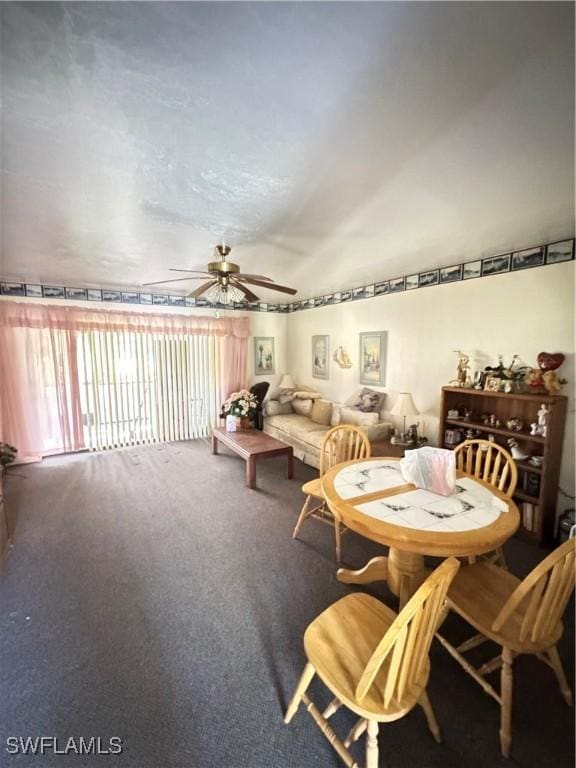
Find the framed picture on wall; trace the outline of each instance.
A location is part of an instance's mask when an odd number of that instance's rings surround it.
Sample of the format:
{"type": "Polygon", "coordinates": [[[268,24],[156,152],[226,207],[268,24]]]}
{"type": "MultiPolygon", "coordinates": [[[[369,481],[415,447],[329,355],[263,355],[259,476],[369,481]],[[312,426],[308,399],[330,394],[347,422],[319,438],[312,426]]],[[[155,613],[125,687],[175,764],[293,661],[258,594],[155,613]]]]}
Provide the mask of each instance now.
{"type": "Polygon", "coordinates": [[[405,288],[407,291],[417,289],[419,286],[419,278],[418,274],[406,276],[405,283],[405,288]]]}
{"type": "Polygon", "coordinates": [[[466,280],[477,278],[481,276],[481,270],[482,262],[479,260],[477,260],[472,262],[468,262],[463,265],[463,279],[466,280]]]}
{"type": "Polygon", "coordinates": [[[275,364],[274,337],[254,337],[254,359],[255,375],[271,375],[275,374],[275,364]]]}
{"type": "Polygon", "coordinates": [[[439,282],[442,284],[462,280],[462,264],[449,267],[439,269],[439,282]]]}
{"type": "Polygon", "coordinates": [[[312,375],[314,378],[329,379],[329,335],[314,335],[312,338],[312,375]]]}
{"type": "Polygon", "coordinates": [[[378,386],[385,386],[387,342],[387,331],[380,332],[372,332],[360,333],[360,351],[359,355],[360,371],[360,383],[378,386]]]}
{"type": "Polygon", "coordinates": [[[552,264],[567,261],[572,259],[573,255],[574,240],[567,240],[559,242],[548,245],[546,251],[546,264],[552,264]]]}
{"type": "Polygon", "coordinates": [[[482,260],[482,276],[492,275],[507,272],[510,270],[511,255],[509,254],[487,258],[482,260]]]}
{"type": "Polygon", "coordinates": [[[531,267],[542,266],[544,263],[544,247],[533,248],[518,252],[512,253],[512,262],[511,266],[512,270],[526,269],[531,267]]]}

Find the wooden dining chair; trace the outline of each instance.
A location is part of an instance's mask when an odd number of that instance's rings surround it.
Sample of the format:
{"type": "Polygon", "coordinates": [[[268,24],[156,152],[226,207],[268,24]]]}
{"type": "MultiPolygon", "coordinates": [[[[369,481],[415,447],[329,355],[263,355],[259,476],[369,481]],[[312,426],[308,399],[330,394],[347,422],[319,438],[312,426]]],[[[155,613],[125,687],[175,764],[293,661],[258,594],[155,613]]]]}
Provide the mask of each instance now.
{"type": "Polygon", "coordinates": [[[304,522],[310,516],[335,527],[336,551],[336,561],[341,562],[341,539],[345,529],[340,520],[335,517],[326,504],[322,491],[321,479],[325,473],[335,465],[343,462],[371,457],[371,447],[368,437],[362,429],[351,425],[339,425],[328,431],[324,439],[320,453],[320,476],[302,485],[302,492],[307,495],[292,535],[296,539],[304,522]]]}
{"type": "Polygon", "coordinates": [[[501,707],[500,741],[502,754],[507,758],[510,752],[513,675],[512,668],[514,657],[523,654],[534,654],[552,668],[557,678],[561,692],[567,704],[572,705],[572,695],[565,676],[556,646],[563,632],[561,617],[574,588],[576,541],[568,540],[548,556],[522,581],[503,569],[489,563],[481,562],[463,567],[448,592],[447,608],[456,612],[475,628],[479,633],[457,647],[452,646],[439,632],[437,637],[444,647],[501,707]],[[462,654],[489,640],[501,646],[501,654],[479,668],[475,668],[462,654]],[[486,676],[501,667],[501,693],[487,682],[486,676]]]}
{"type": "Polygon", "coordinates": [[[378,728],[380,722],[390,722],[405,716],[417,703],[422,707],[430,730],[436,741],[440,742],[440,730],[426,692],[430,669],[428,651],[444,607],[447,590],[460,565],[456,558],[448,558],[432,573],[398,614],[373,597],[363,593],[350,594],[329,607],[309,625],[303,638],[307,663],[285,715],[285,723],[289,723],[296,713],[301,701],[348,768],[359,766],[347,749],[367,730],[366,755],[366,768],[378,768],[378,728]],[[336,735],[328,720],[343,704],[360,717],[344,741],[336,735]],[[335,697],[322,714],[305,692],[316,673],[335,697]]]}
{"type": "MultiPolygon", "coordinates": [[[[480,439],[466,440],[454,449],[457,469],[484,481],[505,494],[508,498],[512,498],[516,488],[518,476],[518,471],[514,460],[508,451],[496,443],[491,441],[480,439]]],[[[502,567],[508,568],[502,547],[496,549],[480,557],[490,562],[499,563],[502,567]]],[[[476,558],[470,558],[470,562],[474,562],[476,558]]]]}

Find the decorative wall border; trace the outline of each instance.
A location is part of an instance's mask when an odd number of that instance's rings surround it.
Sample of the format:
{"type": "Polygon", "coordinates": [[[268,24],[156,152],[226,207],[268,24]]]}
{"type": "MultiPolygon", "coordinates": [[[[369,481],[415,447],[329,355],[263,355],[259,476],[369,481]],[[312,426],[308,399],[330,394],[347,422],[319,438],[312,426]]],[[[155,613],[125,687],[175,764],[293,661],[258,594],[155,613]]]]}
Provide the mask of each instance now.
{"type": "Polygon", "coordinates": [[[180,296],[108,289],[81,288],[5,281],[0,281],[0,296],[82,300],[90,302],[109,302],[136,305],[200,307],[276,313],[287,313],[363,299],[496,275],[570,261],[575,259],[575,242],[574,237],[534,247],[399,277],[333,293],[289,303],[239,302],[229,305],[212,302],[202,297],[194,299],[180,296]]]}

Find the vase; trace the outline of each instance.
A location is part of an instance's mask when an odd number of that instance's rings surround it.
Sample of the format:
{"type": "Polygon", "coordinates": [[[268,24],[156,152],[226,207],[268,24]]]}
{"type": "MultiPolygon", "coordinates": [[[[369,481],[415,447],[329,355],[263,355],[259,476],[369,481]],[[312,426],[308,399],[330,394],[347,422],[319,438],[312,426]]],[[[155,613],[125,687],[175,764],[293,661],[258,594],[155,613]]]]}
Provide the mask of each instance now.
{"type": "Polygon", "coordinates": [[[226,432],[236,432],[240,428],[240,424],[241,420],[238,416],[230,414],[226,416],[226,432]]]}
{"type": "Polygon", "coordinates": [[[249,418],[241,418],[240,423],[240,428],[243,429],[250,429],[252,425],[251,426],[251,422],[249,418]]]}

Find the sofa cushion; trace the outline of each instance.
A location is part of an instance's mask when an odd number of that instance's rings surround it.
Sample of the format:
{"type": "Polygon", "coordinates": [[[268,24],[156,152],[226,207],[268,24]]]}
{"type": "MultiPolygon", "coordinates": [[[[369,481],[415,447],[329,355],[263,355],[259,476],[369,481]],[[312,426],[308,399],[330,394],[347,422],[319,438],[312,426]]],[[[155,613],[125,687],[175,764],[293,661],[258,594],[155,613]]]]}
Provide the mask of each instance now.
{"type": "Polygon", "coordinates": [[[315,400],[322,397],[320,393],[316,391],[312,390],[303,389],[299,389],[294,391],[294,398],[315,400]]]}
{"type": "Polygon", "coordinates": [[[311,422],[309,418],[293,414],[289,416],[281,415],[266,418],[264,424],[264,431],[276,439],[293,447],[294,457],[317,469],[320,463],[320,449],[328,428],[311,422]],[[295,429],[296,424],[301,425],[301,429],[295,429]],[[296,432],[300,437],[295,437],[296,432]]]}
{"type": "Polygon", "coordinates": [[[271,416],[267,418],[265,423],[271,425],[276,429],[292,435],[297,439],[307,441],[309,440],[309,436],[317,432],[325,433],[327,430],[326,426],[313,422],[307,417],[293,413],[291,414],[271,416]]]}
{"type": "Polygon", "coordinates": [[[314,404],[310,416],[311,421],[329,427],[332,413],[332,402],[327,400],[319,399],[314,401],[314,404]]]}
{"type": "Polygon", "coordinates": [[[300,415],[306,416],[310,416],[313,406],[313,399],[305,399],[295,398],[291,403],[294,412],[300,415]]]}
{"type": "Polygon", "coordinates": [[[344,406],[341,408],[340,415],[340,424],[349,424],[364,427],[377,425],[379,422],[379,412],[363,412],[354,408],[344,406]]]}
{"type": "Polygon", "coordinates": [[[270,416],[275,416],[281,414],[288,414],[295,413],[290,402],[285,403],[281,403],[277,400],[266,400],[264,404],[264,409],[265,415],[270,416]]]}

